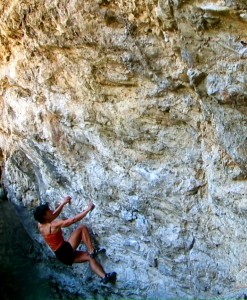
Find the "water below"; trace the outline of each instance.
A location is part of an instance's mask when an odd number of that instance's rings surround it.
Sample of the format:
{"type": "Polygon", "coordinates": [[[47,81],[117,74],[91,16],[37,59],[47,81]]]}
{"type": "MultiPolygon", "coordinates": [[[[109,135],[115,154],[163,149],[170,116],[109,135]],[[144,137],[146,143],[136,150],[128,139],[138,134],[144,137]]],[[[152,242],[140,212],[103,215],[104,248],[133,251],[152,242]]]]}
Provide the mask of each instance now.
{"type": "Polygon", "coordinates": [[[37,259],[37,255],[35,253],[32,241],[24,229],[17,216],[14,207],[7,201],[0,202],[0,283],[0,299],[3,300],[54,300],[58,299],[55,295],[48,279],[42,277],[36,263],[37,259]]]}

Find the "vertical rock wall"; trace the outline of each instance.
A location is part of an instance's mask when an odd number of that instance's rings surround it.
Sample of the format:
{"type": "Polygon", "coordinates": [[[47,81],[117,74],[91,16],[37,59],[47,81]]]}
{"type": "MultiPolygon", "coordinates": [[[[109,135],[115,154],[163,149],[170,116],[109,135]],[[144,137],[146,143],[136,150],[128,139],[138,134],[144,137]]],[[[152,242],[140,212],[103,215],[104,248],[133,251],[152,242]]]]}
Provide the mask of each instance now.
{"type": "MultiPolygon", "coordinates": [[[[91,198],[97,206],[88,221],[94,232],[96,241],[107,248],[108,257],[105,261],[106,269],[118,271],[118,283],[107,289],[107,297],[151,298],[224,296],[246,285],[247,275],[246,259],[247,207],[246,163],[247,159],[247,74],[247,5],[245,0],[120,0],[116,1],[104,0],[54,0],[2,0],[0,4],[0,105],[1,109],[0,132],[0,143],[5,186],[12,201],[31,216],[22,220],[35,240],[41,241],[31,220],[32,207],[46,200],[54,207],[62,197],[69,194],[73,199],[73,204],[64,210],[64,217],[80,212],[91,198]]],[[[76,293],[82,283],[84,293],[90,293],[98,283],[96,279],[91,283],[84,266],[73,268],[71,276],[78,279],[78,284],[65,279],[62,283],[76,293]]]]}

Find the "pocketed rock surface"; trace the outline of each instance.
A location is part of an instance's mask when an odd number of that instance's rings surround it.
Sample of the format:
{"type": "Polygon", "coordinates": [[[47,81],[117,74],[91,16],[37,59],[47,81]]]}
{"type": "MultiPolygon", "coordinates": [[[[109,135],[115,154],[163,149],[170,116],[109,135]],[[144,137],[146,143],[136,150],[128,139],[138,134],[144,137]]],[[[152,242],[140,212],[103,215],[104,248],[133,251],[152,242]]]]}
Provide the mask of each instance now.
{"type": "Polygon", "coordinates": [[[100,258],[107,271],[117,271],[118,277],[117,284],[102,287],[85,264],[67,269],[54,263],[54,279],[72,293],[81,293],[88,298],[105,296],[109,299],[119,299],[243,297],[247,283],[247,166],[247,0],[83,0],[20,0],[2,0],[0,4],[0,143],[4,185],[10,199],[22,213],[20,218],[32,238],[39,243],[47,257],[47,269],[52,255],[39,236],[32,215],[33,208],[41,202],[49,202],[53,209],[67,195],[72,196],[72,204],[64,208],[63,217],[70,217],[85,208],[89,200],[93,200],[97,208],[85,220],[94,234],[94,241],[107,249],[107,256],[100,258]]]}

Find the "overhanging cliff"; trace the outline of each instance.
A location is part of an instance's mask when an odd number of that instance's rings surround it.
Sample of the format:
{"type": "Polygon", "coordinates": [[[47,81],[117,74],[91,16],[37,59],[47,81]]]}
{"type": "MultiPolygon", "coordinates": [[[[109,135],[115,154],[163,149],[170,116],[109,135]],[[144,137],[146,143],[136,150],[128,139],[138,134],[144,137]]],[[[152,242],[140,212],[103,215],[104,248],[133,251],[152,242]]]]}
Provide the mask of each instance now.
{"type": "MultiPolygon", "coordinates": [[[[102,0],[88,1],[2,0],[0,4],[0,105],[1,109],[0,132],[0,143],[4,185],[12,202],[31,214],[22,222],[27,223],[30,235],[41,243],[31,216],[33,207],[43,201],[48,201],[53,208],[63,196],[70,195],[74,203],[64,210],[64,215],[69,216],[82,210],[91,198],[97,206],[88,220],[98,242],[107,248],[106,269],[118,271],[117,286],[110,287],[107,296],[128,298],[213,297],[226,294],[246,285],[247,275],[246,259],[247,209],[247,117],[247,5],[245,0],[198,1],[168,0],[102,0]]],[[[97,284],[97,279],[92,283],[89,276],[83,276],[86,266],[74,267],[72,274],[81,283],[62,281],[72,291],[77,291],[79,284],[83,284],[84,292],[90,293],[97,284]]]]}

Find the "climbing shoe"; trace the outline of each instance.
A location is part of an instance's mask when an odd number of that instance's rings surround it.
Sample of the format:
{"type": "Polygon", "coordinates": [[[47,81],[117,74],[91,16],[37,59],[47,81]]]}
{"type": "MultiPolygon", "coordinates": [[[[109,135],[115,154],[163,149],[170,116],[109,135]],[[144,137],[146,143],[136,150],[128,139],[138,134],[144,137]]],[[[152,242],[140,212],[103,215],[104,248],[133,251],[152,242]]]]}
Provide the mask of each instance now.
{"type": "Polygon", "coordinates": [[[106,273],[105,277],[100,281],[104,284],[108,284],[106,283],[110,282],[114,283],[116,280],[117,273],[115,272],[111,272],[113,273],[106,273]]]}
{"type": "Polygon", "coordinates": [[[105,253],[106,251],[106,249],[102,248],[97,248],[99,249],[94,249],[94,251],[93,252],[89,254],[91,258],[93,258],[97,257],[97,255],[101,253],[105,253]]]}

